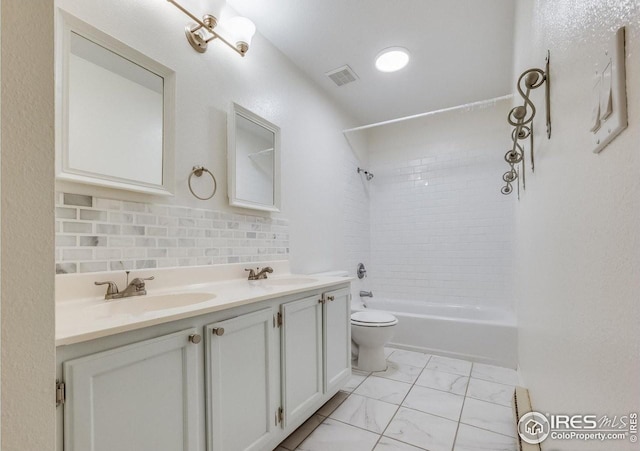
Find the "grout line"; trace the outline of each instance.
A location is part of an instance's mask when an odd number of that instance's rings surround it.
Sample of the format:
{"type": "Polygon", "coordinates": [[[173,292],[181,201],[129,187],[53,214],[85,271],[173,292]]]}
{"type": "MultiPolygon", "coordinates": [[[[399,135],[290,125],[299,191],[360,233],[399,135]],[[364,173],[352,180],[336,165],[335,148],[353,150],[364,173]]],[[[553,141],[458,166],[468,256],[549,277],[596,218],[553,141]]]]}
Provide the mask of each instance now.
{"type": "Polygon", "coordinates": [[[459,428],[461,423],[462,413],[467,399],[467,394],[469,390],[469,386],[471,381],[471,375],[473,371],[474,362],[470,362],[472,363],[468,379],[467,384],[464,395],[462,407],[461,408],[455,435],[454,436],[454,440],[452,445],[452,449],[455,449],[456,442],[458,437],[459,428]]]}
{"type": "MultiPolygon", "coordinates": [[[[402,407],[404,409],[409,410],[426,415],[432,416],[452,422],[459,423],[459,419],[458,421],[434,413],[426,412],[413,408],[406,406],[402,405],[398,407],[402,407]]],[[[462,423],[465,424],[467,423],[462,423]]]]}
{"type": "Polygon", "coordinates": [[[460,424],[478,429],[496,434],[501,436],[506,437],[513,439],[517,441],[517,437],[494,431],[495,430],[486,429],[486,428],[471,424],[461,422],[460,424]]]}
{"type": "MultiPolygon", "coordinates": [[[[379,442],[382,437],[386,437],[384,434],[390,425],[393,421],[398,412],[401,407],[408,409],[408,408],[402,405],[406,399],[406,398],[416,384],[416,382],[419,378],[422,373],[426,368],[426,366],[434,355],[428,354],[429,356],[425,365],[422,369],[420,373],[416,378],[413,383],[407,394],[401,403],[397,408],[396,411],[381,434],[377,442],[379,442]]],[[[415,447],[419,449],[423,449],[405,441],[396,438],[388,437],[399,442],[407,444],[407,445],[415,447]]],[[[413,408],[408,410],[414,410],[413,408]]]]}
{"type": "Polygon", "coordinates": [[[381,435],[381,433],[375,432],[367,429],[360,426],[354,425],[338,419],[332,418],[327,417],[327,419],[331,419],[331,420],[351,427],[377,435],[381,435]]]}
{"type": "Polygon", "coordinates": [[[378,445],[380,441],[383,436],[381,433],[378,437],[378,438],[372,449],[372,451],[375,450],[375,449],[378,445]]]}

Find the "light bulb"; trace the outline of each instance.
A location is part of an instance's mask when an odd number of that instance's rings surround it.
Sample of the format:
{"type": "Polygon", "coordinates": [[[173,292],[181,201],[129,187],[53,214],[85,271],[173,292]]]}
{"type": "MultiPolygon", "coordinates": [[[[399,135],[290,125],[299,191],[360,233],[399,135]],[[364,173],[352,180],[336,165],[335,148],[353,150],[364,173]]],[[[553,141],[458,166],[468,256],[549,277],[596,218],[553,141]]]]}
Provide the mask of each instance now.
{"type": "Polygon", "coordinates": [[[198,11],[204,14],[208,14],[215,17],[218,20],[220,20],[222,10],[226,2],[223,0],[198,0],[198,11]]]}
{"type": "Polygon", "coordinates": [[[246,44],[246,49],[242,52],[244,53],[250,44],[253,36],[256,31],[256,27],[252,21],[244,17],[236,16],[225,21],[224,27],[230,34],[230,41],[237,44],[239,48],[246,44]]]}
{"type": "Polygon", "coordinates": [[[408,50],[401,47],[392,47],[383,50],[376,57],[375,65],[378,70],[382,72],[395,72],[405,67],[408,63],[410,58],[408,50]]]}

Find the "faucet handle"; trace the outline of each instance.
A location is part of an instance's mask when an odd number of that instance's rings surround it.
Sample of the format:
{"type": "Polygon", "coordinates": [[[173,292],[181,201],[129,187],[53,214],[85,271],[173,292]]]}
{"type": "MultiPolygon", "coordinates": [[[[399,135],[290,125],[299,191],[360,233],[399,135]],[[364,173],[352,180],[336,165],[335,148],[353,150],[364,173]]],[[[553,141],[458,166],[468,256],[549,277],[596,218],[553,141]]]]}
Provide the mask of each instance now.
{"type": "Polygon", "coordinates": [[[255,277],[255,273],[256,274],[254,269],[249,269],[245,268],[245,271],[249,271],[249,280],[253,280],[251,279],[255,277]]]}
{"type": "Polygon", "coordinates": [[[119,291],[116,283],[112,281],[107,281],[101,282],[95,281],[94,284],[98,286],[103,285],[108,285],[107,291],[106,294],[107,296],[115,294],[118,294],[119,291]]]}
{"type": "Polygon", "coordinates": [[[134,278],[129,285],[132,285],[137,287],[141,289],[144,288],[145,284],[145,281],[150,280],[154,280],[154,276],[150,276],[152,277],[142,278],[134,278]]]}

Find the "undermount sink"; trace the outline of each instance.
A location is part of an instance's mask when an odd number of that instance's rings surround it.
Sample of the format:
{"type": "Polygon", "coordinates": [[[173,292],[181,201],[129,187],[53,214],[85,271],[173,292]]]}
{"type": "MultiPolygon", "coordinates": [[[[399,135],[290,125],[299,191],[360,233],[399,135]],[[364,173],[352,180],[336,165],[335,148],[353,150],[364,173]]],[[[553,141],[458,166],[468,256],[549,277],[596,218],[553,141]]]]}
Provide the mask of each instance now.
{"type": "Polygon", "coordinates": [[[285,277],[281,278],[267,278],[262,281],[265,285],[278,286],[288,286],[299,285],[317,282],[318,279],[306,277],[285,277]]]}
{"type": "Polygon", "coordinates": [[[214,299],[216,295],[211,293],[203,292],[184,292],[161,295],[148,295],[131,297],[105,302],[93,308],[99,309],[105,315],[139,314],[187,306],[200,303],[214,299]]]}

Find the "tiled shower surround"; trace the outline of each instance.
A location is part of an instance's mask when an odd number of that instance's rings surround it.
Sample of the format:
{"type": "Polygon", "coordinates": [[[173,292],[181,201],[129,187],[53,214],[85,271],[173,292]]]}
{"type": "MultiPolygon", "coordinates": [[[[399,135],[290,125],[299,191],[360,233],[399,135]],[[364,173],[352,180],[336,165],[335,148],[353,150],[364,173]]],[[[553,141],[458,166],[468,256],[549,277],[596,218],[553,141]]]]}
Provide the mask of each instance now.
{"type": "Polygon", "coordinates": [[[68,273],[151,268],[281,260],[289,258],[289,220],[167,205],[122,201],[75,194],[56,193],[56,273],[68,273]]]}
{"type": "Polygon", "coordinates": [[[421,300],[451,304],[480,305],[507,308],[511,302],[511,288],[513,235],[512,230],[513,199],[500,194],[496,187],[501,161],[482,149],[444,155],[433,155],[425,158],[397,162],[395,166],[376,167],[375,191],[372,197],[372,267],[374,290],[383,297],[394,299],[421,300]]]}
{"type": "Polygon", "coordinates": [[[517,194],[505,196],[500,193],[504,166],[503,153],[505,131],[502,125],[510,104],[504,101],[495,106],[455,111],[390,125],[371,136],[372,149],[369,165],[375,176],[371,183],[371,287],[377,297],[454,305],[468,305],[513,310],[514,223],[517,194]]]}

